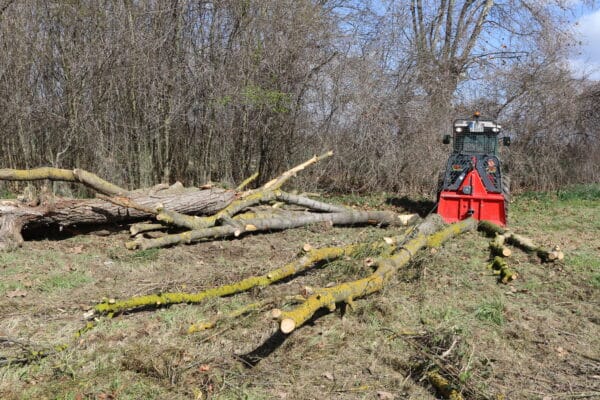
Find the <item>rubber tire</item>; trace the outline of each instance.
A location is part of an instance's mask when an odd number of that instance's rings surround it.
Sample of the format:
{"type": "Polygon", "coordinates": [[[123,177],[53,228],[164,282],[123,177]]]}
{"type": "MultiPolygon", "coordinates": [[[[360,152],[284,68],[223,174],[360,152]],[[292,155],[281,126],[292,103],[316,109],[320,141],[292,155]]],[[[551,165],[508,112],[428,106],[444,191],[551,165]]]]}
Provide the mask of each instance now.
{"type": "Polygon", "coordinates": [[[441,192],[443,188],[445,173],[445,171],[443,171],[439,173],[437,183],[435,196],[436,206],[436,210],[435,210],[437,213],[437,204],[439,203],[440,197],[441,192]]]}
{"type": "Polygon", "coordinates": [[[503,174],[501,178],[502,189],[502,193],[504,197],[504,203],[505,213],[507,224],[508,222],[508,218],[509,204],[511,200],[511,196],[510,191],[511,183],[510,176],[507,174],[503,174]]]}

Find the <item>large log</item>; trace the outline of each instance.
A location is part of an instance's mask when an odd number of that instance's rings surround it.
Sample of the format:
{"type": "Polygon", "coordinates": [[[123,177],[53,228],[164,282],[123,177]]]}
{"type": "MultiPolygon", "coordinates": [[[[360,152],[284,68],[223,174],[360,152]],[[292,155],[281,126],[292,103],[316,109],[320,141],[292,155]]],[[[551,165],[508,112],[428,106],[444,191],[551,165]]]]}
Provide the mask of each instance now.
{"type": "Polygon", "coordinates": [[[128,249],[146,249],[170,246],[182,243],[190,244],[209,238],[213,239],[217,238],[238,237],[249,232],[275,231],[295,228],[317,223],[327,223],[337,226],[359,225],[366,224],[388,226],[405,226],[414,220],[415,215],[399,215],[389,211],[354,211],[350,210],[345,212],[315,214],[317,213],[289,213],[285,215],[268,218],[235,219],[229,224],[200,229],[195,229],[181,233],[169,235],[153,239],[138,238],[125,244],[128,249]]]}
{"type": "MultiPolygon", "coordinates": [[[[17,200],[7,200],[0,202],[0,250],[11,250],[21,245],[23,239],[21,233],[23,229],[34,230],[46,227],[50,225],[57,225],[61,227],[91,225],[99,225],[113,223],[132,222],[150,217],[149,213],[131,208],[122,207],[100,199],[47,198],[38,205],[33,206],[17,200]]],[[[159,205],[168,209],[187,214],[212,214],[226,207],[234,200],[235,192],[218,188],[203,189],[195,188],[185,188],[177,184],[170,187],[161,186],[149,189],[128,192],[128,197],[138,204],[150,208],[155,208],[159,205]]]]}

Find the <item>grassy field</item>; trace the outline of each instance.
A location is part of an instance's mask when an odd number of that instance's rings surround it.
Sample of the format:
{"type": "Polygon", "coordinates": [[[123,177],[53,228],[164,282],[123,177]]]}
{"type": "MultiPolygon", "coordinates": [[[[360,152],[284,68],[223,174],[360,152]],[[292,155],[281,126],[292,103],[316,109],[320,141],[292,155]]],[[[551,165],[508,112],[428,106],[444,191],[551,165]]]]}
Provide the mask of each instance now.
{"type": "MultiPolygon", "coordinates": [[[[422,253],[381,292],[356,302],[355,311],[326,313],[286,337],[277,333],[277,324],[263,311],[225,322],[215,329],[190,335],[185,332],[191,323],[210,320],[246,304],[281,294],[299,294],[304,286],[316,287],[364,276],[369,272],[360,259],[342,259],[272,287],[194,305],[179,305],[101,319],[95,328],[76,339],[73,334],[85,325],[82,314],[101,299],[171,291],[197,291],[269,271],[294,258],[304,242],[316,247],[372,240],[393,235],[395,231],[375,228],[333,228],[321,225],[278,233],[150,251],[130,252],[124,249],[125,231],[106,236],[81,235],[59,240],[44,238],[26,242],[22,249],[0,256],[0,356],[15,357],[24,349],[52,349],[67,343],[68,348],[26,365],[0,367],[0,399],[434,399],[438,395],[424,376],[436,368],[470,399],[567,399],[600,398],[600,186],[587,186],[554,193],[520,195],[511,205],[510,227],[545,246],[559,245],[567,255],[561,264],[540,264],[536,258],[516,250],[508,261],[520,277],[509,285],[499,284],[488,268],[488,240],[475,231],[456,238],[435,252],[422,253]]],[[[362,207],[397,209],[401,206],[426,210],[428,203],[380,195],[368,198],[348,197],[336,200],[362,207]]]]}

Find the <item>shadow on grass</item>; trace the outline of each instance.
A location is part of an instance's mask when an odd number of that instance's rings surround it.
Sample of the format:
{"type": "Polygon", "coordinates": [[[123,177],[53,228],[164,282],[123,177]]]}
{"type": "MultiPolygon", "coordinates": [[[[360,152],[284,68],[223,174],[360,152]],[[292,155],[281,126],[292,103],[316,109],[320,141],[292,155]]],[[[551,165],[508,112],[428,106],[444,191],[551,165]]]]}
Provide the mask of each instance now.
{"type": "MultiPolygon", "coordinates": [[[[261,361],[269,356],[281,346],[289,336],[293,334],[293,332],[289,334],[284,334],[279,329],[255,349],[245,354],[237,355],[237,358],[243,363],[246,368],[250,369],[256,366],[261,361]]],[[[331,312],[325,308],[322,308],[317,311],[309,321],[307,321],[305,325],[312,325],[319,318],[331,312]]]]}
{"type": "Polygon", "coordinates": [[[44,241],[42,240],[58,241],[65,240],[76,236],[94,234],[92,233],[102,232],[101,235],[106,235],[120,232],[127,229],[129,225],[111,224],[106,224],[86,225],[74,227],[70,226],[62,227],[58,224],[51,224],[43,226],[25,227],[21,233],[25,241],[44,241]]]}
{"type": "Polygon", "coordinates": [[[411,213],[416,213],[423,218],[429,214],[430,212],[435,211],[434,208],[436,206],[436,202],[428,199],[417,199],[419,200],[412,199],[406,196],[401,197],[388,197],[386,200],[386,204],[391,205],[402,208],[407,211],[411,213]]]}

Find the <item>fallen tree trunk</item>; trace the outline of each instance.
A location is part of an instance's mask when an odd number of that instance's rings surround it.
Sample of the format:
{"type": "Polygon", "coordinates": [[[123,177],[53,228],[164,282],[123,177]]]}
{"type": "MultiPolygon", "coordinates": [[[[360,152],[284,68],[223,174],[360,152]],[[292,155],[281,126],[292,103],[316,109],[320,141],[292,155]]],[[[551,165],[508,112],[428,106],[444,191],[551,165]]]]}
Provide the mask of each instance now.
{"type": "Polygon", "coordinates": [[[290,212],[288,217],[259,218],[251,219],[234,219],[235,223],[201,229],[197,229],[177,234],[168,235],[160,238],[152,239],[139,238],[126,244],[127,249],[146,249],[164,247],[184,243],[188,244],[209,238],[216,238],[237,237],[248,232],[285,230],[322,222],[337,226],[362,224],[403,226],[407,225],[409,221],[414,220],[414,215],[406,216],[386,211],[348,211],[336,213],[312,214],[311,213],[296,215],[290,212]]]}
{"type": "MultiPolygon", "coordinates": [[[[332,287],[315,289],[314,294],[307,298],[305,302],[293,309],[288,311],[274,312],[274,317],[280,320],[280,329],[282,333],[288,334],[311,318],[318,309],[325,308],[334,311],[337,303],[344,303],[352,307],[354,298],[363,297],[381,290],[385,285],[398,270],[409,263],[414,255],[421,249],[425,247],[437,247],[450,238],[466,231],[475,229],[477,225],[476,220],[470,218],[453,224],[443,229],[428,235],[422,231],[414,238],[399,248],[395,255],[377,260],[377,269],[368,277],[350,282],[346,282],[332,287]]],[[[430,222],[435,227],[435,219],[425,222],[430,222]]]]}
{"type": "MultiPolygon", "coordinates": [[[[23,181],[49,180],[81,183],[97,191],[99,199],[88,200],[57,198],[49,196],[33,199],[31,193],[22,201],[5,201],[0,206],[0,250],[9,250],[19,247],[23,242],[22,229],[33,230],[51,225],[58,225],[61,229],[66,226],[81,225],[99,225],[118,222],[132,222],[152,216],[162,223],[195,230],[212,227],[218,223],[224,223],[239,230],[238,224],[230,222],[231,217],[250,206],[279,199],[325,212],[346,211],[344,207],[336,206],[281,192],[280,187],[299,172],[318,161],[333,156],[331,151],[320,156],[316,156],[282,174],[258,189],[240,193],[218,189],[209,188],[202,190],[194,188],[185,188],[180,184],[169,186],[162,184],[146,190],[128,191],[102,179],[94,174],[80,169],[71,170],[45,167],[28,170],[0,169],[0,180],[23,181]],[[213,215],[198,219],[197,214],[213,215]]],[[[142,232],[158,228],[155,224],[150,228],[146,226],[132,228],[132,232],[137,233],[140,227],[142,232]]],[[[256,178],[256,173],[238,186],[239,191],[256,178]]]]}
{"type": "MultiPolygon", "coordinates": [[[[0,250],[10,250],[20,246],[23,240],[21,232],[25,229],[32,231],[52,225],[56,225],[60,227],[90,225],[99,225],[111,223],[128,222],[149,218],[151,214],[131,208],[121,207],[100,199],[76,199],[48,198],[39,205],[31,206],[19,201],[8,200],[0,202],[0,250]]],[[[138,204],[148,207],[155,207],[159,204],[181,213],[192,214],[209,214],[214,213],[224,208],[234,200],[235,192],[217,188],[205,189],[185,188],[180,185],[173,185],[172,187],[132,191],[127,193],[128,197],[138,204]]]]}

